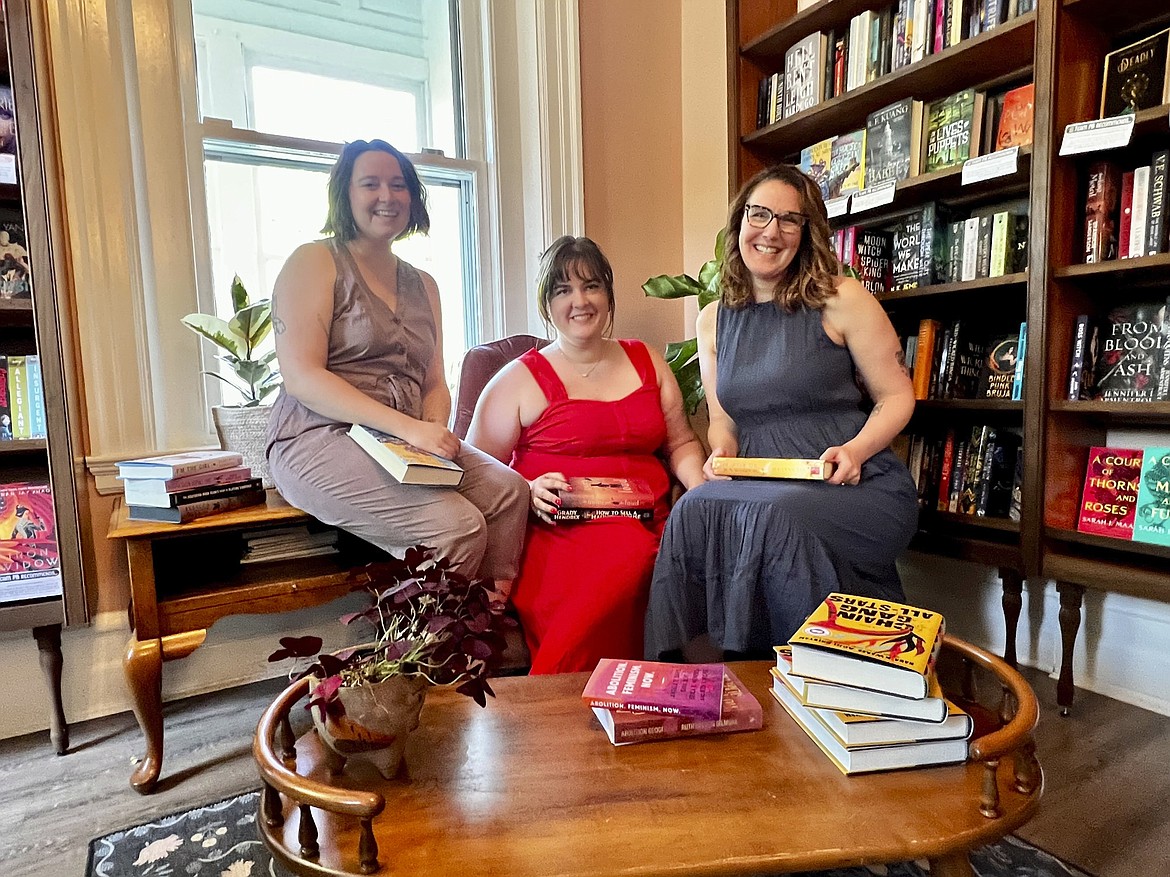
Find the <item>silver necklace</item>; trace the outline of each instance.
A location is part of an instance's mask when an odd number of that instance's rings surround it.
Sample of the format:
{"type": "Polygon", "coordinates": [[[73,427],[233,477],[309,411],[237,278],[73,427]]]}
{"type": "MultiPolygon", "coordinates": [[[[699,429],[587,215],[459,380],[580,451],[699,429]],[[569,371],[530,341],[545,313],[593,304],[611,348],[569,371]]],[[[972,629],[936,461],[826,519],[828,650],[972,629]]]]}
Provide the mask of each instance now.
{"type": "Polygon", "coordinates": [[[603,352],[600,358],[591,365],[585,371],[581,371],[579,365],[575,363],[563,353],[563,348],[560,352],[573,369],[576,372],[583,378],[589,378],[590,376],[605,359],[605,352],[603,352]]]}

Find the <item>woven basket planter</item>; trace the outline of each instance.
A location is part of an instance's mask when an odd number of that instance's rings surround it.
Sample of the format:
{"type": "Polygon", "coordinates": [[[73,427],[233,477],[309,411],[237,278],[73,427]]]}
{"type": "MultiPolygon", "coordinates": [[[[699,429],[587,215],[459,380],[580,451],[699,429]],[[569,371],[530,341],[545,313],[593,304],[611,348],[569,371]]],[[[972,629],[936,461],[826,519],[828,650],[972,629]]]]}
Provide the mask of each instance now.
{"type": "Polygon", "coordinates": [[[272,407],[267,405],[248,407],[212,406],[213,420],[220,443],[221,448],[242,454],[244,465],[251,467],[253,477],[262,478],[265,489],[273,487],[265,456],[267,429],[272,407]]]}

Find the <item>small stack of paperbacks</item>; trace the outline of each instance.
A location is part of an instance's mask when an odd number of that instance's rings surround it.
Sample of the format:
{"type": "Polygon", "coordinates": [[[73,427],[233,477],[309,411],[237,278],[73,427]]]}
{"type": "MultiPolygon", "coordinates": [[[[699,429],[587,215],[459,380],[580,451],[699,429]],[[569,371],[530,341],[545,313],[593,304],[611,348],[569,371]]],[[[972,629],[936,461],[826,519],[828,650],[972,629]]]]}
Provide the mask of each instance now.
{"type": "Polygon", "coordinates": [[[724,664],[689,664],[613,659],[600,659],[582,694],[584,703],[591,707],[612,743],[619,745],[683,737],[757,730],[763,726],[762,706],[724,664]]]}
{"type": "Polygon", "coordinates": [[[242,535],[244,547],[241,563],[256,563],[337,554],[338,531],[332,528],[321,529],[304,523],[290,526],[274,527],[251,531],[245,531],[242,535]]]}
{"type": "Polygon", "coordinates": [[[974,723],[968,713],[944,697],[934,671],[945,628],[941,614],[901,604],[835,593],[828,596],[800,627],[786,646],[777,646],[772,694],[824,752],[846,774],[960,762],[966,760],[974,723]]]}
{"type": "Polygon", "coordinates": [[[126,461],[118,464],[118,478],[122,478],[129,519],[178,523],[185,523],[196,518],[265,502],[265,493],[260,479],[252,477],[251,469],[242,465],[242,455],[230,451],[214,450],[172,454],[126,461]]]}

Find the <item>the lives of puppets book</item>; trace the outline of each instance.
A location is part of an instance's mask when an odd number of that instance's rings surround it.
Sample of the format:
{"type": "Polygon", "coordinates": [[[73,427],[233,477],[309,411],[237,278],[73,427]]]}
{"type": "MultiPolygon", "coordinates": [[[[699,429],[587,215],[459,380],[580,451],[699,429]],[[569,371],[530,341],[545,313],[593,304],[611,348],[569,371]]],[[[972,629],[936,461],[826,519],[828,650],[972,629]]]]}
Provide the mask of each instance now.
{"type": "Polygon", "coordinates": [[[1164,355],[1164,322],[1166,314],[1165,300],[1121,306],[1112,309],[1100,330],[1094,398],[1103,401],[1131,402],[1156,400],[1158,383],[1164,355]]]}
{"type": "Polygon", "coordinates": [[[601,658],[581,694],[586,706],[716,720],[722,717],[724,664],[687,664],[601,658]]]}
{"type": "Polygon", "coordinates": [[[926,127],[922,171],[928,173],[962,164],[978,154],[983,113],[983,94],[972,89],[968,89],[931,103],[927,111],[926,127]]]}
{"type": "Polygon", "coordinates": [[[1170,80],[1168,76],[1170,29],[1166,29],[1110,53],[1105,57],[1101,103],[1101,117],[1105,118],[1158,106],[1170,99],[1167,91],[1170,80]]]}
{"type": "Polygon", "coordinates": [[[0,603],[59,596],[62,592],[62,587],[52,494],[48,483],[21,482],[0,485],[0,603]]]}
{"type": "Polygon", "coordinates": [[[1034,104],[1034,83],[1030,83],[1008,91],[1003,98],[1003,106],[999,116],[996,135],[995,146],[996,151],[1016,146],[1026,146],[1032,144],[1033,134],[1034,104]]]}
{"type": "Polygon", "coordinates": [[[1132,540],[1161,545],[1170,545],[1170,447],[1148,447],[1144,449],[1132,535],[1132,540]]]}
{"type": "Polygon", "coordinates": [[[606,709],[601,707],[593,707],[593,711],[613,744],[622,745],[683,737],[757,730],[763,726],[763,711],[759,702],[729,669],[724,670],[722,716],[718,719],[700,719],[689,717],[606,709]]]}
{"type": "Polygon", "coordinates": [[[455,486],[462,482],[463,469],[453,461],[422,450],[394,436],[378,437],[360,424],[353,424],[348,432],[349,436],[395,479],[404,484],[455,486]]]}
{"type": "Polygon", "coordinates": [[[240,466],[242,462],[242,456],[235,452],[220,450],[208,450],[173,454],[129,460],[118,463],[118,477],[124,479],[172,479],[205,472],[240,466]]]}
{"type": "Polygon", "coordinates": [[[907,98],[875,111],[868,116],[866,127],[866,162],[865,183],[868,188],[890,180],[902,180],[918,175],[920,171],[921,147],[923,124],[923,105],[921,101],[907,98]]]}
{"type": "Polygon", "coordinates": [[[962,762],[968,757],[968,743],[965,739],[940,740],[894,745],[864,747],[849,749],[840,742],[824,723],[818,720],[807,707],[803,706],[795,695],[782,680],[774,678],[771,694],[802,728],[821,751],[845,774],[852,774],[962,762]]]}
{"type": "Polygon", "coordinates": [[[822,481],[831,477],[835,467],[834,462],[815,459],[777,458],[716,457],[710,461],[714,474],[735,477],[742,477],[807,480],[822,481]]]}
{"type": "Polygon", "coordinates": [[[1143,450],[1111,447],[1091,447],[1089,454],[1077,528],[1081,532],[1128,540],[1132,538],[1138,498],[1139,482],[1143,460],[1143,450]]]}
{"type": "Polygon", "coordinates": [[[945,627],[941,613],[889,601],[832,592],[811,614],[790,639],[793,673],[802,677],[868,689],[911,698],[921,698],[929,695],[929,678],[942,643],[945,627]]]}
{"type": "Polygon", "coordinates": [[[776,646],[777,659],[776,672],[783,675],[790,687],[805,706],[836,710],[851,713],[912,720],[918,722],[942,722],[947,718],[948,708],[935,676],[931,673],[929,695],[920,699],[906,698],[848,686],[822,682],[797,676],[792,673],[790,646],[776,646]]]}
{"type": "Polygon", "coordinates": [[[631,517],[643,520],[652,519],[655,500],[653,492],[646,480],[612,477],[568,477],[571,489],[560,493],[561,507],[550,516],[557,521],[574,521],[599,519],[609,517],[631,517]]]}

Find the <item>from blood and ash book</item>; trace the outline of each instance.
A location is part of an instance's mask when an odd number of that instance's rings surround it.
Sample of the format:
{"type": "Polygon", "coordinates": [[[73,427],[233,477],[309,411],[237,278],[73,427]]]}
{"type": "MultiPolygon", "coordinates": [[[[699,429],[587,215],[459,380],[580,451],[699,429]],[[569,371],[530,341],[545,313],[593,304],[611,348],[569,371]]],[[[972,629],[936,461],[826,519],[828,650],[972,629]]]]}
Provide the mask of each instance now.
{"type": "Polygon", "coordinates": [[[462,481],[463,471],[461,467],[453,461],[422,450],[394,436],[379,437],[359,424],[353,424],[348,432],[349,436],[395,479],[404,484],[443,486],[456,486],[462,481]]]}
{"type": "Polygon", "coordinates": [[[689,664],[601,658],[582,691],[583,702],[590,707],[718,720],[722,713],[725,666],[721,664],[689,664]]]}
{"type": "Polygon", "coordinates": [[[0,485],[0,603],[60,596],[62,590],[52,493],[49,484],[40,482],[18,482],[0,485]]]}
{"type": "Polygon", "coordinates": [[[823,481],[830,478],[836,465],[832,462],[815,459],[724,457],[717,457],[712,460],[712,469],[715,474],[736,477],[791,479],[823,481]]]}
{"type": "Polygon", "coordinates": [[[763,711],[759,702],[743,685],[730,669],[724,669],[722,716],[718,719],[707,719],[593,707],[594,714],[614,745],[623,745],[684,737],[757,730],[763,726],[763,711]]]}
{"type": "Polygon", "coordinates": [[[118,463],[118,477],[122,479],[172,479],[200,473],[241,466],[243,458],[238,453],[221,450],[208,451],[196,451],[129,460],[118,463]]]}
{"type": "Polygon", "coordinates": [[[1132,538],[1139,493],[1139,481],[1143,463],[1143,450],[1112,447],[1091,447],[1089,454],[1077,527],[1080,532],[1128,540],[1132,538]]]}
{"type": "Polygon", "coordinates": [[[1144,451],[1138,485],[1136,512],[1133,523],[1132,540],[1161,545],[1170,545],[1170,447],[1146,447],[1144,451]]]}
{"type": "Polygon", "coordinates": [[[655,500],[653,492],[646,480],[611,477],[569,477],[570,490],[560,492],[561,507],[550,516],[557,521],[576,521],[602,519],[608,517],[631,517],[643,520],[652,519],[655,500]]]}
{"type": "Polygon", "coordinates": [[[1170,29],[1166,29],[1107,54],[1105,58],[1100,112],[1102,119],[1158,106],[1170,100],[1167,90],[1170,79],[1168,75],[1170,29]]]}
{"type": "Polygon", "coordinates": [[[1126,402],[1153,401],[1158,398],[1158,385],[1164,357],[1166,306],[1165,300],[1120,306],[1109,311],[1107,319],[1101,327],[1096,368],[1094,399],[1103,401],[1126,402]]]}
{"type": "Polygon", "coordinates": [[[851,713],[912,720],[918,722],[942,722],[948,716],[948,708],[936,678],[931,674],[929,695],[920,699],[908,698],[800,677],[792,673],[791,648],[787,645],[774,647],[777,654],[776,672],[782,674],[803,705],[851,713]]]}
{"type": "Polygon", "coordinates": [[[893,602],[832,592],[813,612],[790,639],[793,673],[802,677],[873,690],[910,698],[921,698],[929,695],[929,677],[943,640],[945,624],[941,613],[893,602]]]}

